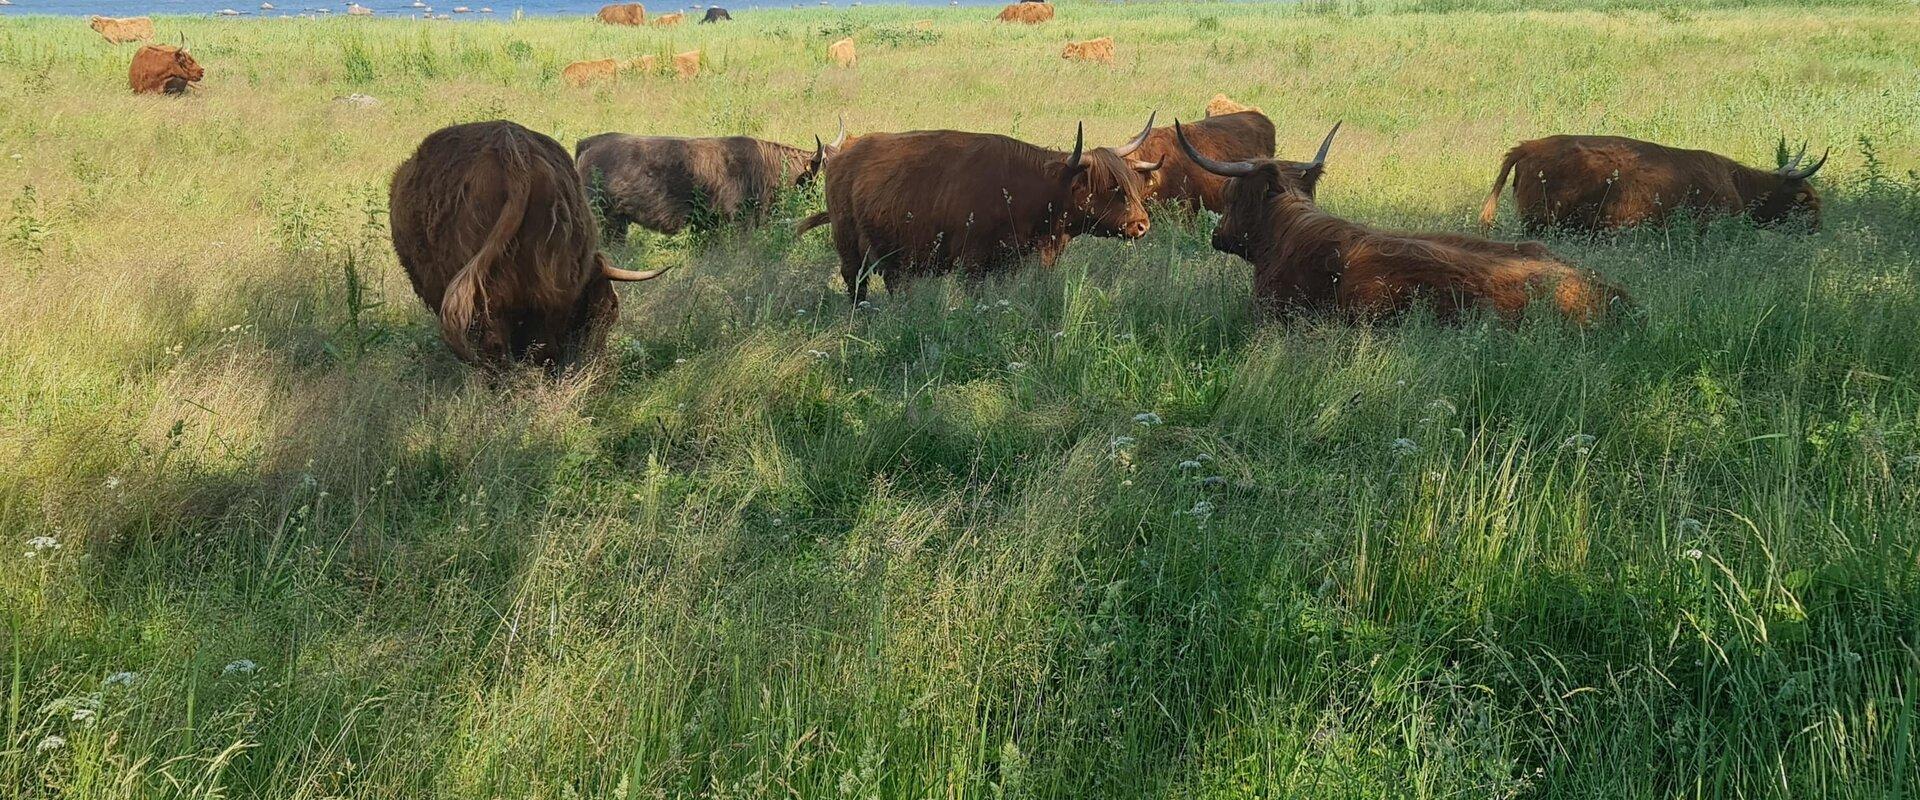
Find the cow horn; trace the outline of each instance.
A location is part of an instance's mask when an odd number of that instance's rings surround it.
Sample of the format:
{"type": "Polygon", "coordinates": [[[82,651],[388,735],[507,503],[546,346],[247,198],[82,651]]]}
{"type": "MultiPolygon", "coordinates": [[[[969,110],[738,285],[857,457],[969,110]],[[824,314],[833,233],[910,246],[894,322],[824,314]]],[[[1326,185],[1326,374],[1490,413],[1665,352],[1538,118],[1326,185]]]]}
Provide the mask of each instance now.
{"type": "Polygon", "coordinates": [[[1255,168],[1253,164],[1246,162],[1221,162],[1215,161],[1201,154],[1193,148],[1184,135],[1184,129],[1177,118],[1174,127],[1177,140],[1183,152],[1189,159],[1209,172],[1218,175],[1230,177],[1244,176],[1253,172],[1255,168]]]}
{"type": "Polygon", "coordinates": [[[1785,175],[1791,175],[1797,168],[1803,159],[1807,149],[1807,145],[1804,142],[1795,155],[1781,167],[1780,174],[1785,175]]]}
{"type": "Polygon", "coordinates": [[[816,134],[815,138],[816,142],[816,149],[814,153],[812,161],[815,168],[825,160],[826,152],[826,147],[818,135],[816,134]]]}
{"type": "Polygon", "coordinates": [[[1157,115],[1157,111],[1151,113],[1144,129],[1132,140],[1126,144],[1113,150],[1116,155],[1125,158],[1129,156],[1143,145],[1152,132],[1154,120],[1157,115]]]}
{"type": "Polygon", "coordinates": [[[1317,167],[1324,166],[1332,141],[1343,123],[1343,121],[1338,121],[1329,132],[1323,141],[1317,153],[1312,165],[1317,167]]]}
{"type": "Polygon", "coordinates": [[[1076,142],[1071,156],[1067,164],[1069,171],[1076,171],[1081,167],[1084,139],[1084,127],[1083,123],[1077,123],[1076,134],[1076,142]]]}
{"type": "Polygon", "coordinates": [[[1797,167],[1798,158],[1794,166],[1782,173],[1784,177],[1793,180],[1804,180],[1816,173],[1826,162],[1830,153],[1830,148],[1824,151],[1820,158],[1810,166],[1803,169],[1797,167]]]}
{"type": "Polygon", "coordinates": [[[838,119],[839,127],[837,136],[831,147],[836,151],[842,148],[847,138],[847,131],[844,122],[844,114],[839,114],[838,119]]]}
{"type": "Polygon", "coordinates": [[[614,281],[635,282],[651,280],[667,272],[670,267],[647,271],[637,271],[624,269],[613,266],[609,260],[603,259],[599,261],[600,273],[603,277],[614,281]]]}

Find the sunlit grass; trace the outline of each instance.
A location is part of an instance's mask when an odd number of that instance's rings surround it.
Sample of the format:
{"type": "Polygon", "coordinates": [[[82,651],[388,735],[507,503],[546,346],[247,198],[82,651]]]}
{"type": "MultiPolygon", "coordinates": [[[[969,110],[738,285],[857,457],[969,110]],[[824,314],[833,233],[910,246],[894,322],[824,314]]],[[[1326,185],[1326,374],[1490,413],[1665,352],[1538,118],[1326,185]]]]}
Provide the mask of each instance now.
{"type": "MultiPolygon", "coordinates": [[[[1913,797],[1920,758],[1913,696],[1920,677],[1920,297],[1914,281],[1920,242],[1920,19],[1911,5],[1543,10],[1430,2],[1064,6],[1053,24],[999,26],[986,8],[738,12],[736,24],[633,30],[558,19],[461,23],[160,19],[162,37],[185,33],[209,75],[186,99],[132,98],[124,85],[128,57],[72,19],[0,18],[0,683],[0,797],[1913,797]],[[966,127],[1067,147],[1079,119],[1099,143],[1125,139],[1147,111],[1192,118],[1216,91],[1268,110],[1288,156],[1345,119],[1320,196],[1331,211],[1383,226],[1468,231],[1502,151],[1520,138],[1559,131],[1634,134],[1764,163],[1780,135],[1826,148],[1827,229],[1803,238],[1738,225],[1550,244],[1632,292],[1639,314],[1593,333],[1558,325],[1255,323],[1246,264],[1208,250],[1206,224],[1165,215],[1144,242],[1077,241],[1059,267],[974,283],[943,281],[850,310],[825,234],[795,240],[783,226],[714,238],[637,236],[619,258],[676,271],[623,292],[623,320],[600,372],[571,382],[479,379],[449,356],[390,253],[384,209],[387,176],[426,132],[452,122],[507,116],[571,143],[599,131],[759,135],[799,144],[834,131],[966,127]],[[698,80],[636,75],[583,91],[558,81],[566,62],[695,49],[708,59],[698,80]],[[1114,35],[1115,67],[1062,62],[1060,41],[1114,35]],[[825,44],[852,34],[860,67],[827,67],[825,44]]],[[[803,195],[775,216],[791,220],[819,202],[803,195]]]]}

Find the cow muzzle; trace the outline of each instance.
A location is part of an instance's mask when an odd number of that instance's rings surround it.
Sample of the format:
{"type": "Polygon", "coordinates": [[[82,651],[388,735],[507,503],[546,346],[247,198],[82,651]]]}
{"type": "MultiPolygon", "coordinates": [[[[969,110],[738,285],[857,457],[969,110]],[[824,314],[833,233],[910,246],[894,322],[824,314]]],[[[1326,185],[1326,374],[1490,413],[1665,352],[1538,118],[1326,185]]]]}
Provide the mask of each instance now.
{"type": "Polygon", "coordinates": [[[1118,228],[1120,235],[1127,239],[1139,239],[1145,236],[1150,229],[1150,221],[1144,217],[1139,219],[1123,222],[1118,228]]]}

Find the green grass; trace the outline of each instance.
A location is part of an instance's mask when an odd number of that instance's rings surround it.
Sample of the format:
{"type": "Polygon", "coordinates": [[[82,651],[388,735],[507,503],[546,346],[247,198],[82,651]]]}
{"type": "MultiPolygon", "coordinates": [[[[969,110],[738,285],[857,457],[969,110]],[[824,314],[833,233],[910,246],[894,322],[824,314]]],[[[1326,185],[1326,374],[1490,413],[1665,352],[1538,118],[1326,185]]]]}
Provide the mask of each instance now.
{"type": "Polygon", "coordinates": [[[567,19],[489,22],[160,20],[190,38],[209,77],[186,99],[134,98],[124,90],[127,57],[72,19],[0,17],[0,797],[324,798],[1916,797],[1920,676],[1920,176],[1920,13],[1910,4],[1512,11],[1494,4],[1066,5],[1055,23],[1011,29],[978,8],[746,12],[732,25],[629,31],[567,19]],[[1098,142],[1120,142],[1151,109],[1190,119],[1216,90],[1267,109],[1296,158],[1345,119],[1320,196],[1329,210],[1380,225],[1467,231],[1504,148],[1533,134],[1607,131],[1708,148],[1764,165],[1780,135],[1836,150],[1820,179],[1828,226],[1803,238],[1738,225],[1551,245],[1632,291],[1643,313],[1588,334],[1557,324],[1256,325],[1245,264],[1207,249],[1205,228],[1165,216],[1140,244],[1077,241],[1059,266],[980,283],[942,282],[850,312],[825,236],[639,237],[619,259],[677,271],[630,288],[606,367],[590,381],[487,383],[451,359],[393,260],[383,214],[387,177],[421,137],[446,123],[506,116],[571,142],[601,130],[754,135],[806,143],[844,111],[853,131],[952,126],[1066,146],[1079,119],[1098,142]],[[643,76],[580,92],[557,80],[567,61],[692,49],[708,54],[698,81],[643,76]],[[1113,34],[1117,66],[1062,63],[1060,42],[1113,34]],[[862,49],[857,70],[827,67],[824,45],[850,31],[862,49]],[[381,99],[372,109],[332,101],[353,91],[381,99]]]}

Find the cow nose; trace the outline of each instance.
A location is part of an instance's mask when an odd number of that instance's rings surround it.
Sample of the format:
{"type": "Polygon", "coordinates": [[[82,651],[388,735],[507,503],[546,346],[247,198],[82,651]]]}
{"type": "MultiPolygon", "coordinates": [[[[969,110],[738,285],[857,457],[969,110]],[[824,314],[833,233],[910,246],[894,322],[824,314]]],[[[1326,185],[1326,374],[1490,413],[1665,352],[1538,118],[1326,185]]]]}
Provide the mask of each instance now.
{"type": "Polygon", "coordinates": [[[1150,228],[1149,220],[1143,219],[1126,222],[1121,229],[1122,233],[1126,238],[1135,239],[1144,237],[1150,228]]]}

